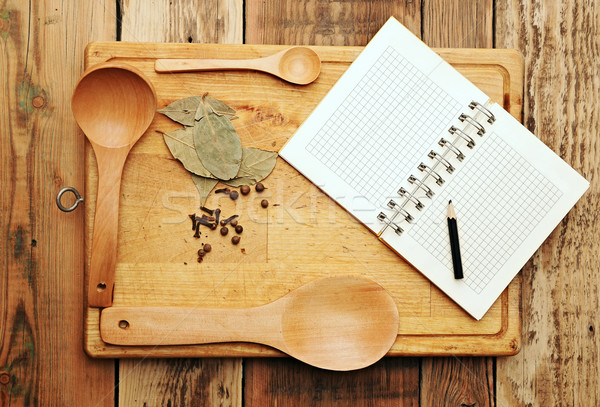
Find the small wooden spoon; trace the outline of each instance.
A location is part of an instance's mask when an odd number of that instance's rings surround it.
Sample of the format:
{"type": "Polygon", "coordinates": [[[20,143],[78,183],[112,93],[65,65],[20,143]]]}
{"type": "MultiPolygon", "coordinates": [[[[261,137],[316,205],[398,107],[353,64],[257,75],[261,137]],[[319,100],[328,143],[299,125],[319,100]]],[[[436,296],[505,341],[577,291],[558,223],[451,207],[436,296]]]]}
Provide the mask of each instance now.
{"type": "Polygon", "coordinates": [[[117,251],[118,214],[121,176],[126,158],[131,148],[144,133],[152,121],[157,107],[157,99],[153,86],[140,71],[133,67],[122,63],[109,62],[94,66],[85,72],[77,84],[72,99],[72,110],[77,123],[91,143],[96,156],[98,168],[98,189],[94,221],[88,290],[88,302],[90,306],[106,307],[112,305],[112,298],[117,251]]]}
{"type": "Polygon", "coordinates": [[[237,309],[212,309],[173,307],[112,307],[102,310],[100,328],[102,340],[114,345],[175,345],[226,342],[253,342],[272,346],[308,364],[325,369],[344,371],[363,368],[376,362],[388,352],[397,337],[399,320],[397,307],[391,296],[378,284],[365,278],[348,276],[339,276],[316,280],[293,291],[271,303],[253,308],[237,309]]]}
{"type": "Polygon", "coordinates": [[[229,59],[158,59],[155,63],[155,71],[160,73],[222,70],[255,70],[269,73],[294,84],[305,85],[314,81],[320,73],[321,62],[319,56],[312,49],[305,47],[292,47],[263,58],[241,60],[229,59]]]}

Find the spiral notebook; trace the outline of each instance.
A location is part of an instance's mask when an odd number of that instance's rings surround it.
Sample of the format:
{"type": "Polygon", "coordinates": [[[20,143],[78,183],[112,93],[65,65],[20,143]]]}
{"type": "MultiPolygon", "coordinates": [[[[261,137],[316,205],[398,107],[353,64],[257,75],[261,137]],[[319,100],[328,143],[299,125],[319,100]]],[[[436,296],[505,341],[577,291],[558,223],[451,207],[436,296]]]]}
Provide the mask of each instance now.
{"type": "Polygon", "coordinates": [[[343,207],[476,319],[480,319],[527,261],[587,189],[589,183],[509,114],[437,55],[392,17],[382,28],[281,151],[281,156],[343,207]],[[464,279],[454,279],[447,223],[447,204],[452,199],[457,216],[464,273],[464,279]]]}

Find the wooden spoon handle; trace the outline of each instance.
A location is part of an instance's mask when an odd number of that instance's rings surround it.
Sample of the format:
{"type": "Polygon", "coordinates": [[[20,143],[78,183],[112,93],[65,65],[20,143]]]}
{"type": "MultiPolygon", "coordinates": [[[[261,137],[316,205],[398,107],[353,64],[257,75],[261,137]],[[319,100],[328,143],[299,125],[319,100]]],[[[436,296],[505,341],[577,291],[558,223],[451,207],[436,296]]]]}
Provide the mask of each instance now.
{"type": "Polygon", "coordinates": [[[104,342],[117,345],[173,345],[196,344],[231,342],[252,342],[265,344],[277,347],[280,342],[281,317],[268,312],[264,307],[241,309],[209,309],[178,307],[110,307],[102,310],[100,324],[101,337],[104,342]]]}
{"type": "Polygon", "coordinates": [[[117,241],[119,200],[122,170],[130,147],[129,145],[118,148],[108,148],[92,144],[96,155],[98,166],[98,188],[93,230],[91,257],[88,275],[88,305],[95,307],[106,307],[112,305],[112,297],[114,285],[114,279],[117,256],[117,241]]]}
{"type": "Polygon", "coordinates": [[[269,67],[265,66],[264,62],[266,58],[239,60],[231,59],[158,59],[155,63],[155,71],[160,73],[169,72],[185,72],[202,71],[225,70],[254,70],[270,72],[269,67]]]}

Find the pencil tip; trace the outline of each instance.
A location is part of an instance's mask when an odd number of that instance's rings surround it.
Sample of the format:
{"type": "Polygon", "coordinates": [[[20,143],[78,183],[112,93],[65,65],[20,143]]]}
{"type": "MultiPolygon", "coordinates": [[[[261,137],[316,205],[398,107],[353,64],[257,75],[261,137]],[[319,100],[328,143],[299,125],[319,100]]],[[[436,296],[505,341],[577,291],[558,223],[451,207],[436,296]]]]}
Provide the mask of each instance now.
{"type": "Polygon", "coordinates": [[[449,200],[449,204],[453,203],[452,202],[452,200],[449,200]]]}

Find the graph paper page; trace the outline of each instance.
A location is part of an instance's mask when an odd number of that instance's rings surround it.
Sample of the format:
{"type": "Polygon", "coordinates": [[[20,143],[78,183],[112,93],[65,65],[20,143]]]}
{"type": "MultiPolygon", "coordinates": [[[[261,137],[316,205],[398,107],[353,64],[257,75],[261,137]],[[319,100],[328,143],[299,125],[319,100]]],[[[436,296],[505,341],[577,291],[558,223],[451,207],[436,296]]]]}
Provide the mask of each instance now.
{"type": "Polygon", "coordinates": [[[475,318],[480,319],[527,261],[587,189],[590,184],[497,104],[490,108],[498,120],[472,150],[464,149],[466,157],[446,179],[444,186],[436,189],[436,195],[430,200],[423,199],[426,207],[416,215],[413,224],[405,226],[405,231],[400,237],[388,228],[380,237],[475,318]],[[454,280],[447,222],[448,200],[452,200],[457,215],[464,279],[454,280]]]}
{"type": "Polygon", "coordinates": [[[377,234],[381,229],[375,217],[398,188],[398,180],[406,178],[425,149],[446,133],[449,126],[471,100],[488,100],[485,95],[394,19],[390,19],[358,57],[280,153],[282,157],[363,223],[377,234]]]}

